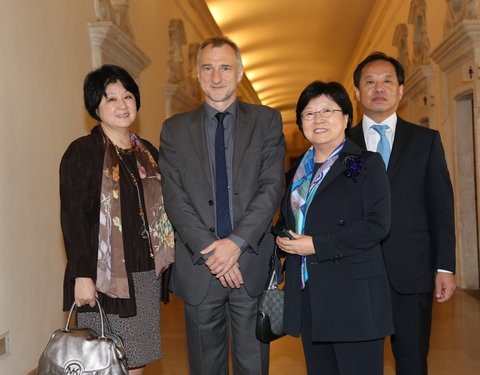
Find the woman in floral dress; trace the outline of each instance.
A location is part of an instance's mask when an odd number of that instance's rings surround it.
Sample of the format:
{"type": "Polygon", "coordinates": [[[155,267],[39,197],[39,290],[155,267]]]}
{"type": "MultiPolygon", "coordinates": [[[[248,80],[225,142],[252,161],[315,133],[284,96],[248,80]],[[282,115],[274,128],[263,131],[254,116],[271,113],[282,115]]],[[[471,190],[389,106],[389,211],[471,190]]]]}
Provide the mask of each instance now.
{"type": "Polygon", "coordinates": [[[127,354],[129,374],[143,374],[144,365],[161,358],[159,318],[160,314],[161,275],[173,260],[173,236],[172,229],[164,210],[159,171],[156,161],[158,152],[148,141],[141,139],[129,130],[136,117],[140,104],[140,96],[137,84],[124,69],[113,65],[105,65],[88,74],[84,82],[84,102],[89,114],[100,123],[92,129],[91,134],[80,138],[71,143],[63,156],[60,167],[61,222],[67,257],[67,263],[64,281],[64,310],[69,310],[74,301],[78,307],[78,327],[99,328],[99,317],[95,301],[97,297],[107,315],[114,332],[122,338],[127,354]]]}

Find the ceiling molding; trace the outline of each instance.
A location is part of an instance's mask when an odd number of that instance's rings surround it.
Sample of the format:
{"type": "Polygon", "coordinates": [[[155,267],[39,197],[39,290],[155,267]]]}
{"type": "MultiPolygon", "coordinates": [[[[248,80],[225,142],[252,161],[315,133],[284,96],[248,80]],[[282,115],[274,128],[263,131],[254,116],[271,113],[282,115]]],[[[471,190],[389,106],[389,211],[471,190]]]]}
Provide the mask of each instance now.
{"type": "Polygon", "coordinates": [[[430,56],[439,66],[442,71],[447,72],[451,71],[459,66],[467,60],[473,57],[476,63],[480,63],[480,20],[464,20],[457,23],[450,31],[447,37],[432,52],[430,56]]]}
{"type": "Polygon", "coordinates": [[[151,62],[149,58],[139,49],[131,38],[117,26],[113,22],[108,21],[89,23],[88,28],[91,45],[92,55],[92,64],[94,69],[104,64],[115,64],[120,66],[127,70],[134,78],[138,78],[140,74],[151,62]]]}
{"type": "MultiPolygon", "coordinates": [[[[206,28],[210,35],[210,36],[214,36],[223,35],[222,31],[217,24],[204,0],[188,0],[192,8],[198,16],[198,19],[202,22],[204,27],[206,28]]],[[[209,36],[204,36],[201,38],[205,39],[209,36]]],[[[180,0],[176,0],[177,4],[180,0]]],[[[192,24],[191,20],[189,20],[192,24]]]]}
{"type": "Polygon", "coordinates": [[[423,94],[427,92],[430,94],[433,92],[433,86],[435,74],[435,67],[431,65],[427,65],[425,66],[416,66],[408,77],[404,86],[404,98],[414,98],[420,94],[423,94]]]}

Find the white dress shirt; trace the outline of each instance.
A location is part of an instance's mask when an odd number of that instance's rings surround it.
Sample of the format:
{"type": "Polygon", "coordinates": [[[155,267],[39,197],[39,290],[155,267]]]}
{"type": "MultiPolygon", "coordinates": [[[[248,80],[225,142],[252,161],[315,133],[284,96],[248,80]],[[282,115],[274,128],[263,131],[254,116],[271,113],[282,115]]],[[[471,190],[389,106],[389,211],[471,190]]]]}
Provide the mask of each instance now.
{"type": "Polygon", "coordinates": [[[363,117],[362,126],[367,150],[370,151],[376,152],[378,143],[380,140],[380,134],[371,127],[374,125],[386,125],[389,127],[386,131],[386,136],[389,142],[390,146],[390,151],[392,150],[395,133],[396,126],[397,122],[397,114],[393,112],[393,114],[381,122],[379,123],[374,122],[372,119],[365,115],[363,117]]]}

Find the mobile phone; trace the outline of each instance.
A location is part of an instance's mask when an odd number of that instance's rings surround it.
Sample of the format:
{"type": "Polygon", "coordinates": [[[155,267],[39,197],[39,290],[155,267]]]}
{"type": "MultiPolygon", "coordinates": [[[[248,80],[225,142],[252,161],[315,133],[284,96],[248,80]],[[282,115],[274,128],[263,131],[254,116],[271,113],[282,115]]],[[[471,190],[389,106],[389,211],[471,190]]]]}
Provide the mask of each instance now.
{"type": "Polygon", "coordinates": [[[288,232],[286,228],[278,227],[272,227],[272,229],[271,230],[274,235],[281,237],[286,237],[292,240],[296,239],[288,232]]]}

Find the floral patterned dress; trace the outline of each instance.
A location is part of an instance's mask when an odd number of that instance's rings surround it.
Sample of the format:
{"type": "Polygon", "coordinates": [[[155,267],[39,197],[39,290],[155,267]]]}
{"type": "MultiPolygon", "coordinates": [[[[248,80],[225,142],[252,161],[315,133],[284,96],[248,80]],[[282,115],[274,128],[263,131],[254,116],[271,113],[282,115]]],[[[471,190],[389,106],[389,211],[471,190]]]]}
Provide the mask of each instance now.
{"type": "MultiPolygon", "coordinates": [[[[64,311],[69,310],[74,299],[74,282],[76,277],[89,277],[95,280],[97,269],[100,202],[103,160],[105,150],[99,125],[92,130],[91,134],[75,140],[68,148],[62,158],[60,169],[61,222],[67,258],[67,263],[64,280],[64,311]]],[[[138,214],[138,197],[136,189],[125,166],[121,164],[118,172],[120,176],[122,234],[127,275],[129,282],[130,299],[111,298],[103,294],[98,295],[100,302],[107,313],[114,313],[122,317],[130,317],[136,315],[135,296],[133,285],[132,273],[154,270],[154,261],[150,256],[148,240],[141,236],[141,232],[143,224],[138,214]]],[[[128,167],[140,182],[141,178],[133,153],[126,151],[121,154],[128,167]]],[[[155,160],[158,156],[158,152],[148,141],[142,140],[155,160]]],[[[144,206],[143,190],[140,183],[140,195],[144,206]]],[[[88,307],[82,307],[79,311],[95,311],[88,307]]]]}
{"type": "MultiPolygon", "coordinates": [[[[161,358],[160,334],[159,330],[161,281],[156,279],[154,262],[151,256],[148,241],[141,234],[143,223],[139,215],[138,194],[130,176],[130,170],[140,182],[142,170],[138,168],[134,153],[124,149],[121,155],[126,165],[120,163],[117,172],[120,177],[121,205],[121,221],[125,261],[129,285],[130,299],[111,298],[99,292],[99,300],[108,315],[114,331],[123,339],[129,361],[129,367],[137,367],[161,358]]],[[[67,263],[64,281],[64,310],[69,310],[74,300],[74,286],[76,277],[89,277],[95,280],[97,267],[100,208],[100,197],[103,161],[105,149],[99,127],[95,127],[90,135],[77,139],[69,146],[62,159],[60,169],[61,223],[67,257],[67,263]]],[[[85,306],[79,309],[78,320],[79,326],[88,326],[95,329],[99,320],[96,308],[85,306]]],[[[155,160],[158,156],[158,152],[148,141],[142,140],[155,160]]],[[[142,185],[139,184],[140,199],[145,207],[142,185]]]]}

